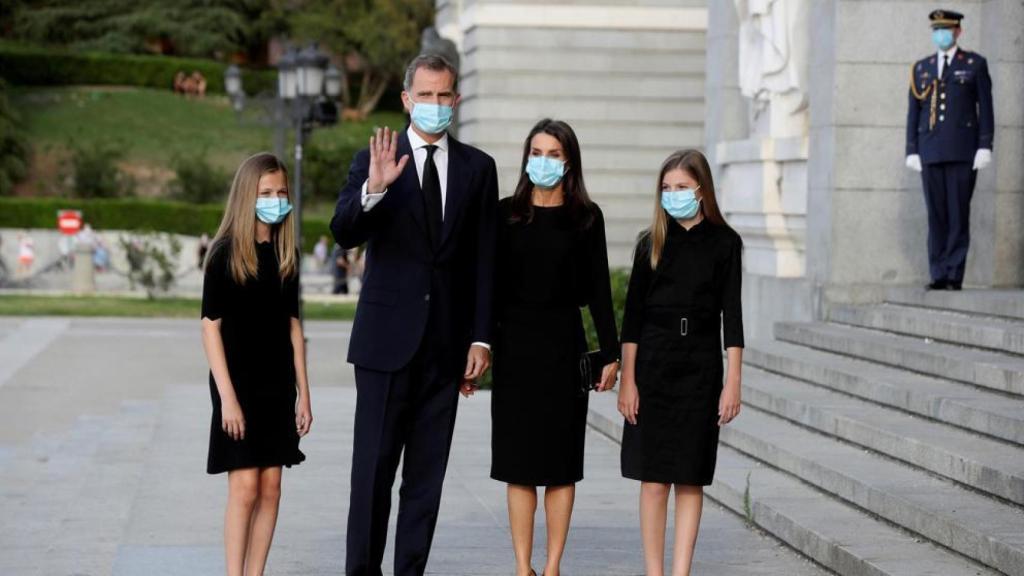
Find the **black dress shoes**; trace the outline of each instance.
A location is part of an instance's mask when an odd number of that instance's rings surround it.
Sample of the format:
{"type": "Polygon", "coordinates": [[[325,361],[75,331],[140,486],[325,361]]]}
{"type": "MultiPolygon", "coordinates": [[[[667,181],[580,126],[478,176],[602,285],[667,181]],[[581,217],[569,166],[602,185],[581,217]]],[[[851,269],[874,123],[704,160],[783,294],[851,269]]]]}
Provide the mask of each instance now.
{"type": "Polygon", "coordinates": [[[944,280],[934,280],[926,286],[926,290],[940,290],[949,289],[950,285],[948,281],[944,280]]]}

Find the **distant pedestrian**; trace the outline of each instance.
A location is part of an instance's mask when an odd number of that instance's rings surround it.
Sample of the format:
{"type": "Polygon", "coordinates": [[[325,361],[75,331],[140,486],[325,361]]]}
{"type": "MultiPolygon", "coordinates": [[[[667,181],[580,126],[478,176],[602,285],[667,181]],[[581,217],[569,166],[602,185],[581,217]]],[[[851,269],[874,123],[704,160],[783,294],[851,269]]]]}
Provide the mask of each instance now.
{"type": "Polygon", "coordinates": [[[694,149],[672,153],[664,162],[659,175],[654,220],[637,244],[626,300],[622,334],[623,367],[618,406],[625,419],[621,450],[622,475],[641,482],[640,520],[647,576],[663,575],[667,505],[670,492],[675,489],[675,539],[672,575],[689,575],[703,506],[703,486],[710,485],[715,472],[719,429],[739,414],[743,336],[741,298],[742,239],[723,219],[717,203],[710,168],[704,156],[694,149]],[[723,374],[722,347],[727,351],[728,370],[723,374]]]}
{"type": "Polygon", "coordinates": [[[332,254],[331,262],[332,266],[333,285],[332,294],[349,294],[348,278],[350,267],[350,262],[347,254],[347,250],[336,244],[332,254]]]}
{"type": "Polygon", "coordinates": [[[316,263],[318,272],[325,272],[329,271],[328,262],[328,248],[329,244],[328,239],[325,235],[321,235],[313,249],[314,258],[316,263]]]}
{"type": "Polygon", "coordinates": [[[18,236],[18,275],[24,277],[30,275],[35,258],[34,242],[30,235],[23,233],[18,236]]]}
{"type": "Polygon", "coordinates": [[[197,249],[197,268],[203,271],[209,247],[210,241],[208,234],[202,233],[199,239],[197,249]]]}
{"type": "Polygon", "coordinates": [[[299,320],[298,257],[285,165],[272,154],[261,153],[244,160],[234,178],[223,219],[207,257],[202,300],[202,338],[210,368],[209,385],[213,405],[207,469],[210,474],[228,471],[228,500],[225,518],[225,556],[228,576],[263,573],[277,520],[282,470],[305,460],[298,441],[309,431],[312,420],[306,368],[303,328],[299,320]]]}

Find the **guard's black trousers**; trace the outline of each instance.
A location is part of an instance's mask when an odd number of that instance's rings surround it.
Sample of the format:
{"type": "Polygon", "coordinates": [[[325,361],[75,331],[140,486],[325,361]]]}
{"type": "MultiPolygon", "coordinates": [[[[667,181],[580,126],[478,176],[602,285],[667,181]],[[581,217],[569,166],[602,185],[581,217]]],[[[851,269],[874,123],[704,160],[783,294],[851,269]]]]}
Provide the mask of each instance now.
{"type": "Polygon", "coordinates": [[[959,283],[963,280],[969,244],[970,203],[976,182],[976,172],[968,161],[923,164],[922,179],[928,218],[928,251],[931,280],[959,283]]]}

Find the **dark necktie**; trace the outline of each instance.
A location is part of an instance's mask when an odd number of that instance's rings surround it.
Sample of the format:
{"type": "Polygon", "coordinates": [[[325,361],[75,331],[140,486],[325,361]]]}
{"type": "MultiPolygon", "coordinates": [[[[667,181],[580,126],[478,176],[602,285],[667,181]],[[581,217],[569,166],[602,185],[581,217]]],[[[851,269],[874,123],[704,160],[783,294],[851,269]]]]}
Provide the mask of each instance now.
{"type": "Polygon", "coordinates": [[[434,160],[434,153],[437,149],[437,145],[426,145],[427,155],[423,168],[422,189],[426,211],[428,230],[432,244],[436,248],[440,243],[443,219],[440,180],[434,160]]]}
{"type": "Polygon", "coordinates": [[[943,79],[947,76],[949,68],[950,62],[950,58],[949,54],[945,54],[943,59],[944,63],[943,70],[941,76],[943,79]]]}

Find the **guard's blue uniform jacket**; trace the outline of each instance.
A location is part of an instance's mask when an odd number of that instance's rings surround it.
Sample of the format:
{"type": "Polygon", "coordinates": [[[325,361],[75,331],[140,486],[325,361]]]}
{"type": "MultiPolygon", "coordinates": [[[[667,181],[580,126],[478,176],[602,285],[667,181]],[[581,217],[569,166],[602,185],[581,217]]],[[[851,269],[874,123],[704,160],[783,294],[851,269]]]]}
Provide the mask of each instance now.
{"type": "Polygon", "coordinates": [[[933,54],[916,62],[913,67],[907,121],[906,155],[918,154],[923,164],[946,162],[961,162],[972,163],[977,149],[993,147],[994,123],[991,80],[985,58],[973,52],[958,48],[948,67],[944,69],[942,77],[938,76],[938,54],[933,54]]]}

